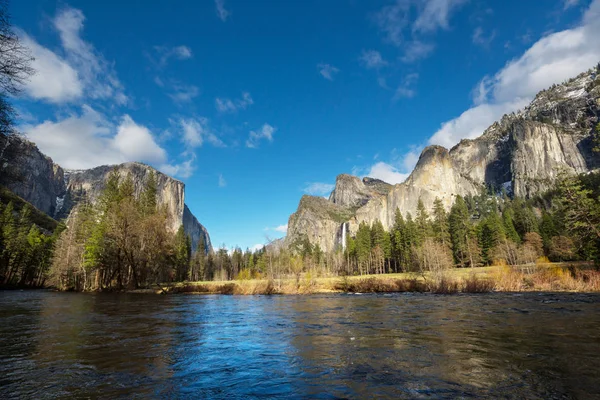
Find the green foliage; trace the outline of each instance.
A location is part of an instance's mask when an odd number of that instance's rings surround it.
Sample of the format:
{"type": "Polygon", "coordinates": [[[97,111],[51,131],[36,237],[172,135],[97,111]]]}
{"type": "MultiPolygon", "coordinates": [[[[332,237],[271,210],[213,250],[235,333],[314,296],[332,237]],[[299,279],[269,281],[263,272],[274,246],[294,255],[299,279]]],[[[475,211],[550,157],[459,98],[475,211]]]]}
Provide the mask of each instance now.
{"type": "Polygon", "coordinates": [[[491,264],[494,256],[493,251],[501,242],[505,237],[503,225],[499,215],[495,212],[491,212],[480,224],[479,229],[479,243],[481,250],[482,261],[487,264],[491,264]]]}
{"type": "Polygon", "coordinates": [[[470,219],[467,204],[461,196],[457,196],[449,215],[449,225],[452,248],[452,252],[454,257],[455,262],[462,265],[466,264],[468,257],[468,243],[470,231],[470,219]]]}
{"type": "Polygon", "coordinates": [[[595,152],[600,152],[600,122],[596,125],[592,138],[592,150],[595,152]]]}
{"type": "Polygon", "coordinates": [[[15,209],[13,202],[9,201],[5,207],[0,201],[0,285],[37,286],[43,285],[46,279],[54,243],[56,236],[44,231],[35,223],[40,220],[35,209],[26,202],[22,202],[20,212],[15,209]]]}
{"type": "Polygon", "coordinates": [[[505,208],[502,214],[503,226],[506,237],[512,241],[516,243],[520,243],[520,238],[518,234],[514,225],[514,212],[511,206],[505,208]]]}
{"type": "Polygon", "coordinates": [[[448,216],[442,202],[439,198],[436,198],[434,202],[433,218],[432,231],[432,235],[436,241],[444,245],[449,245],[451,242],[449,226],[448,216]]]}

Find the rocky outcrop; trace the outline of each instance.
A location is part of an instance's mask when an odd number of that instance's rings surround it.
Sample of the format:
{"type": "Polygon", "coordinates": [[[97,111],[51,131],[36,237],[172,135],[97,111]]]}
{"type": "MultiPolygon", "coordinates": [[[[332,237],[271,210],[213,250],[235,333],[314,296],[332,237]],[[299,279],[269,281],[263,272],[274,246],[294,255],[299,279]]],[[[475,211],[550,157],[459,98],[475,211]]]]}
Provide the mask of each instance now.
{"type": "Polygon", "coordinates": [[[113,166],[101,166],[86,170],[69,170],[65,171],[48,157],[42,154],[34,144],[17,135],[7,137],[0,134],[0,150],[1,184],[33,205],[41,211],[58,220],[68,217],[78,202],[84,199],[93,203],[96,202],[105,186],[111,171],[116,170],[123,180],[129,175],[132,179],[136,196],[141,193],[146,183],[150,170],[154,172],[157,182],[157,203],[167,210],[167,228],[175,233],[182,224],[186,233],[191,237],[193,249],[196,249],[199,239],[203,237],[206,253],[212,249],[210,238],[206,228],[200,224],[185,203],[185,184],[141,163],[131,162],[113,166]]]}
{"type": "Polygon", "coordinates": [[[207,254],[213,250],[212,245],[209,234],[207,230],[197,219],[192,213],[189,209],[187,205],[184,205],[183,218],[182,222],[184,227],[185,233],[191,238],[192,244],[192,248],[193,252],[199,251],[203,251],[207,254]],[[198,247],[201,237],[204,244],[204,249],[199,249],[198,247]]]}
{"type": "Polygon", "coordinates": [[[51,159],[40,152],[35,144],[16,134],[8,136],[0,134],[0,184],[27,201],[44,213],[53,217],[60,206],[60,199],[65,195],[66,189],[64,181],[64,170],[56,164],[51,159]]]}
{"type": "Polygon", "coordinates": [[[569,81],[540,92],[528,107],[521,111],[508,115],[490,126],[480,137],[470,140],[463,140],[449,151],[441,146],[430,146],[424,149],[413,172],[402,184],[382,186],[378,183],[379,190],[375,190],[367,183],[375,181],[370,178],[361,179],[348,175],[338,175],[335,188],[328,200],[322,199],[307,200],[307,195],[301,201],[297,212],[289,218],[287,245],[305,237],[323,249],[332,249],[342,244],[340,232],[347,230],[353,235],[362,221],[370,224],[379,219],[387,230],[392,226],[396,210],[400,210],[405,216],[416,211],[419,200],[430,210],[438,197],[448,210],[457,195],[477,194],[482,188],[507,189],[511,195],[528,198],[548,190],[562,171],[569,173],[583,173],[600,168],[600,154],[592,152],[593,131],[599,122],[600,112],[600,67],[584,73],[569,81]],[[335,218],[322,210],[329,210],[336,205],[335,218]]]}

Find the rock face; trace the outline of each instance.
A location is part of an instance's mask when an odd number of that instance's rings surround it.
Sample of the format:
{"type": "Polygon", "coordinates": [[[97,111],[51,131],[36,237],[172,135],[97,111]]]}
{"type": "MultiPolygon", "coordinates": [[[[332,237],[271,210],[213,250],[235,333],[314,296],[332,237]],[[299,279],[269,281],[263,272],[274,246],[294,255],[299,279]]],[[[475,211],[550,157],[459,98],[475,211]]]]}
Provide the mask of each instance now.
{"type": "Polygon", "coordinates": [[[19,136],[0,136],[0,149],[5,149],[0,155],[2,174],[1,183],[16,194],[28,201],[41,211],[56,219],[68,218],[75,205],[84,198],[94,203],[99,197],[112,170],[116,170],[123,180],[128,174],[132,178],[136,195],[141,193],[146,182],[150,171],[154,171],[157,182],[157,201],[159,205],[166,207],[168,215],[167,228],[175,233],[182,224],[186,233],[191,236],[194,252],[201,236],[204,240],[206,252],[211,251],[212,247],[209,235],[205,227],[200,224],[185,203],[185,184],[162,173],[145,164],[133,162],[112,166],[102,166],[87,170],[65,171],[40,152],[35,145],[19,136]]]}
{"type": "Polygon", "coordinates": [[[48,157],[41,153],[33,143],[20,136],[15,135],[7,136],[0,134],[0,184],[6,187],[14,193],[28,201],[41,211],[50,216],[54,216],[57,209],[57,200],[65,195],[66,187],[64,180],[64,170],[48,157]]]}
{"type": "Polygon", "coordinates": [[[404,214],[415,214],[419,198],[430,211],[435,199],[439,198],[448,210],[456,197],[477,193],[483,188],[507,189],[515,196],[527,198],[548,190],[562,171],[569,173],[583,173],[600,168],[600,154],[592,152],[593,131],[600,118],[600,66],[562,84],[540,92],[524,110],[508,115],[493,124],[477,139],[463,140],[449,151],[441,146],[430,146],[424,149],[414,170],[404,183],[392,186],[370,178],[361,179],[348,175],[338,175],[335,188],[327,200],[310,196],[303,196],[297,211],[289,218],[286,244],[290,245],[304,238],[328,251],[342,245],[342,233],[345,228],[353,235],[362,221],[370,224],[379,219],[386,230],[391,229],[397,208],[404,214]]]}

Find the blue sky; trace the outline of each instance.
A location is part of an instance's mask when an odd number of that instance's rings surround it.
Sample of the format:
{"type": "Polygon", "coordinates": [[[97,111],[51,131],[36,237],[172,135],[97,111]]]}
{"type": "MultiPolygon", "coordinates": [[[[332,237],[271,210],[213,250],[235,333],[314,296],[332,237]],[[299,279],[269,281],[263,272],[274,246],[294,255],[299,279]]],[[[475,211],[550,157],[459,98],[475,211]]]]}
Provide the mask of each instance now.
{"type": "Polygon", "coordinates": [[[78,169],[138,159],[186,182],[186,203],[208,230],[215,245],[250,247],[285,234],[285,225],[303,193],[327,195],[339,173],[374,176],[392,183],[401,183],[413,167],[423,146],[431,143],[450,147],[464,137],[475,137],[502,114],[522,108],[540,89],[579,73],[600,61],[600,0],[481,1],[453,0],[355,0],[251,1],[243,0],[101,1],[13,0],[10,7],[15,27],[36,58],[33,66],[38,70],[17,102],[22,130],[61,166],[78,169]]]}

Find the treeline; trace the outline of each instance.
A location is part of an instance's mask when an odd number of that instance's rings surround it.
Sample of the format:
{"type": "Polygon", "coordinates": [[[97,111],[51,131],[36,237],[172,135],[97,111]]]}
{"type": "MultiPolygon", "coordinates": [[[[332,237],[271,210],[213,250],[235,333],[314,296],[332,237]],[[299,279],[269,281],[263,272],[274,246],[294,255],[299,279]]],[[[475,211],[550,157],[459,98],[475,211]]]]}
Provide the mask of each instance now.
{"type": "Polygon", "coordinates": [[[600,247],[600,173],[580,176],[563,176],[555,189],[543,196],[528,201],[509,198],[505,192],[499,195],[489,190],[475,196],[457,197],[448,214],[439,199],[435,200],[433,210],[429,213],[420,200],[414,218],[409,212],[405,217],[397,210],[393,227],[386,233],[380,221],[376,221],[370,226],[362,222],[355,237],[348,237],[345,250],[347,273],[352,274],[399,272],[409,270],[431,270],[450,266],[463,267],[490,265],[494,263],[505,263],[511,265],[534,263],[542,256],[552,261],[598,260],[600,247]]]}
{"type": "Polygon", "coordinates": [[[14,204],[11,200],[7,205],[0,203],[0,283],[4,286],[18,286],[41,287],[46,283],[48,269],[51,263],[53,249],[57,236],[64,227],[60,225],[53,233],[39,228],[35,221],[32,208],[27,204],[22,207],[20,212],[16,212],[14,204]]]}
{"type": "Polygon", "coordinates": [[[78,205],[69,218],[66,230],[60,234],[56,243],[53,260],[49,273],[49,283],[62,289],[77,290],[116,290],[139,288],[171,281],[188,279],[190,274],[191,242],[183,231],[183,226],[175,235],[167,229],[167,211],[157,205],[157,185],[154,173],[150,172],[144,187],[140,194],[136,197],[133,179],[129,176],[122,180],[116,170],[110,173],[105,188],[95,205],[84,201],[78,205]]]}
{"type": "Polygon", "coordinates": [[[393,226],[387,232],[379,220],[370,225],[361,222],[355,235],[347,237],[345,246],[329,253],[323,252],[318,245],[311,244],[307,238],[301,238],[287,249],[274,244],[254,253],[237,249],[230,253],[223,249],[208,257],[209,273],[202,275],[205,280],[247,279],[254,277],[268,277],[276,279],[290,276],[347,275],[377,274],[410,271],[435,271],[455,267],[473,267],[497,264],[519,265],[545,261],[600,260],[600,173],[580,176],[563,176],[555,188],[544,195],[530,200],[512,199],[506,194],[487,190],[475,196],[457,197],[448,213],[439,198],[428,211],[420,200],[415,215],[396,213],[393,226]]]}

